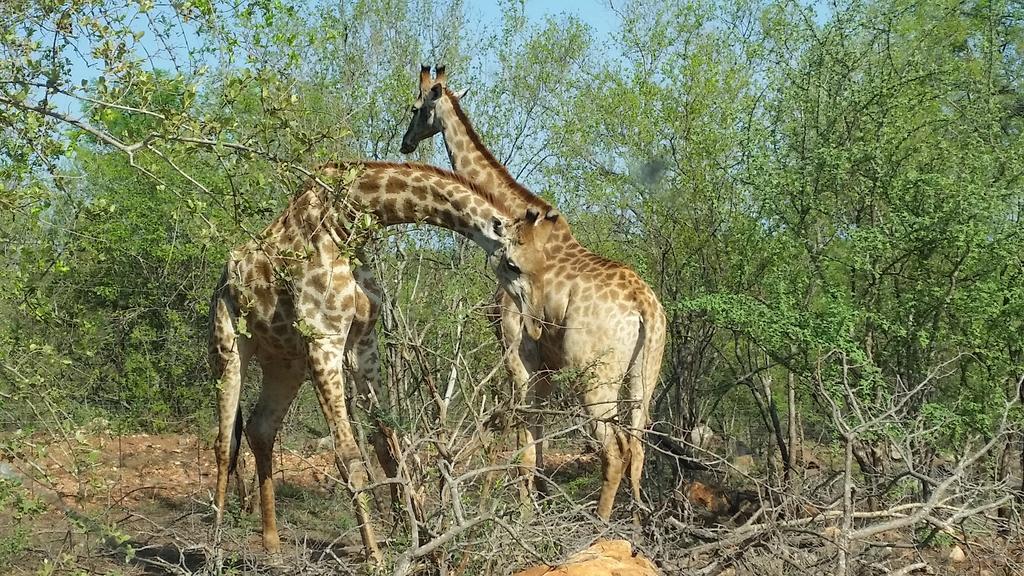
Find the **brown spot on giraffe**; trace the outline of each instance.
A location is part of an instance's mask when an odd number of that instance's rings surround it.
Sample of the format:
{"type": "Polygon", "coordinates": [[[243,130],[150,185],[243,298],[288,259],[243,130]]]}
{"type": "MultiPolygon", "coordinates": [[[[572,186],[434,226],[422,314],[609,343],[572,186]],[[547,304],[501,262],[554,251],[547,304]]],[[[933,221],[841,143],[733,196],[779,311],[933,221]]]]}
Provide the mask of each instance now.
{"type": "Polygon", "coordinates": [[[390,176],[386,174],[369,174],[365,173],[362,177],[361,187],[369,193],[381,189],[386,181],[390,180],[390,176]]]}
{"type": "Polygon", "coordinates": [[[316,293],[320,294],[325,293],[328,287],[328,272],[323,270],[321,271],[317,271],[310,273],[307,279],[308,288],[310,289],[312,293],[316,293]]]}
{"type": "Polygon", "coordinates": [[[406,190],[408,186],[408,182],[395,178],[388,178],[384,188],[386,194],[398,196],[406,190]]]}
{"type": "Polygon", "coordinates": [[[459,212],[465,212],[468,204],[457,198],[453,198],[450,202],[451,207],[454,211],[459,212]]]}

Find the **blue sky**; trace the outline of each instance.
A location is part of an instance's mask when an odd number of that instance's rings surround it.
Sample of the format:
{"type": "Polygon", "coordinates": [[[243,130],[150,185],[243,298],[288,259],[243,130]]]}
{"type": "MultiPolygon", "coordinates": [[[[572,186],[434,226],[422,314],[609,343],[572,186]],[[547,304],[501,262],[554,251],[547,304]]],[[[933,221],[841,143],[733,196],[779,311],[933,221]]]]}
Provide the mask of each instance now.
{"type": "MultiPolygon", "coordinates": [[[[526,16],[531,24],[537,24],[549,17],[558,18],[572,15],[592,28],[597,41],[601,42],[613,33],[617,19],[608,0],[593,1],[573,0],[526,0],[525,5],[526,16]]],[[[190,42],[196,43],[195,31],[193,27],[172,15],[178,21],[177,30],[181,31],[178,38],[171,39],[170,49],[166,48],[160,40],[154,37],[145,23],[141,21],[134,29],[147,30],[138,47],[147,54],[154,68],[174,70],[173,60],[182,58],[187,52],[185,45],[190,42]]],[[[487,27],[499,26],[502,14],[502,2],[482,0],[466,0],[464,8],[469,21],[476,21],[487,27]]],[[[72,70],[72,85],[76,85],[83,79],[94,80],[99,74],[100,68],[85,59],[74,56],[72,70]]],[[[63,112],[77,116],[80,111],[78,102],[66,97],[58,96],[52,100],[63,112]]],[[[80,45],[80,54],[88,54],[88,48],[80,45]]],[[[614,0],[621,4],[624,0],[614,0]]]]}
{"type": "MultiPolygon", "coordinates": [[[[614,30],[614,25],[616,17],[607,0],[601,1],[569,0],[535,0],[526,2],[526,13],[531,22],[540,22],[547,16],[572,15],[591,27],[598,36],[605,36],[611,34],[614,30]]],[[[465,4],[466,10],[470,16],[479,15],[486,22],[497,22],[501,16],[501,10],[500,3],[494,1],[478,0],[467,0],[465,4]]],[[[619,4],[623,4],[623,0],[618,0],[619,4]]]]}

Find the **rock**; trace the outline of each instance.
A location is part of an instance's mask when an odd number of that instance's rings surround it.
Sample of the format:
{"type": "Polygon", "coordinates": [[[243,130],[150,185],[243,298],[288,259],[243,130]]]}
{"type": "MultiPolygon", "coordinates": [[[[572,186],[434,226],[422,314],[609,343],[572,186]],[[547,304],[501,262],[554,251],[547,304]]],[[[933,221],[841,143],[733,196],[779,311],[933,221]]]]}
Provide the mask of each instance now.
{"type": "Polygon", "coordinates": [[[822,462],[814,452],[807,448],[801,446],[797,458],[798,463],[808,470],[820,470],[824,468],[822,462]]]}
{"type": "Polygon", "coordinates": [[[829,526],[824,528],[822,532],[822,536],[826,539],[834,542],[839,536],[841,532],[840,528],[836,526],[829,526]]]}
{"type": "Polygon", "coordinates": [[[700,450],[707,450],[714,439],[715,435],[714,431],[708,426],[704,424],[696,425],[689,433],[688,436],[689,443],[700,450]]]}
{"type": "Polygon", "coordinates": [[[310,439],[305,441],[300,451],[302,455],[307,457],[323,453],[333,453],[334,447],[333,437],[328,435],[317,439],[310,439]]]}
{"type": "Polygon", "coordinates": [[[657,569],[648,559],[638,554],[634,557],[631,543],[624,540],[613,540],[611,541],[599,541],[589,548],[570,557],[563,565],[555,567],[547,566],[536,566],[516,574],[516,576],[661,576],[657,569]]]}
{"type": "Polygon", "coordinates": [[[753,467],[754,463],[753,456],[749,454],[733,457],[730,462],[731,466],[738,472],[744,475],[748,475],[753,467]]]}
{"type": "Polygon", "coordinates": [[[955,545],[951,550],[948,556],[948,558],[951,563],[958,563],[962,562],[966,559],[966,555],[962,548],[958,545],[955,545]]]}
{"type": "Polygon", "coordinates": [[[21,474],[12,466],[6,462],[0,462],[0,478],[8,480],[21,480],[21,474]]]}
{"type": "Polygon", "coordinates": [[[701,507],[716,515],[724,515],[729,513],[730,506],[728,500],[720,491],[698,481],[693,481],[684,488],[684,496],[692,505],[701,507]]]}

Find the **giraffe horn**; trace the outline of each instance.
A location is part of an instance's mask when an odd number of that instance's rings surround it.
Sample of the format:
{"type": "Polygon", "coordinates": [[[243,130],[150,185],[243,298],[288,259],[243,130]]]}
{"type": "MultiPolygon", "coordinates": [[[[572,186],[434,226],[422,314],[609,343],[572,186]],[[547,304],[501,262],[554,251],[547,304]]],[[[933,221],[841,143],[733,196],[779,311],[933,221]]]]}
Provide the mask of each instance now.
{"type": "Polygon", "coordinates": [[[536,208],[532,206],[527,208],[525,220],[531,224],[536,224],[538,220],[540,213],[536,208]]]}
{"type": "Polygon", "coordinates": [[[430,69],[430,65],[421,65],[420,76],[419,78],[421,90],[429,90],[431,86],[430,69]]]}
{"type": "Polygon", "coordinates": [[[437,65],[435,68],[435,82],[441,84],[446,87],[446,80],[447,82],[446,73],[446,69],[445,65],[437,65]]]}

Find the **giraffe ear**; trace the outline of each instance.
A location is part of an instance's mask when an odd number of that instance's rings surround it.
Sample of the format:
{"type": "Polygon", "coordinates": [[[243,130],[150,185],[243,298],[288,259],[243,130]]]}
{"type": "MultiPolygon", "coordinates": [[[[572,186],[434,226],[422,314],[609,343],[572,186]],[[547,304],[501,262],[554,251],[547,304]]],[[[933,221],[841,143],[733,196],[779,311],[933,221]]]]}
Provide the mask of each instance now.
{"type": "Polygon", "coordinates": [[[456,99],[456,100],[460,100],[469,92],[469,88],[466,88],[459,91],[454,94],[456,99]]]}
{"type": "Polygon", "coordinates": [[[560,215],[560,211],[556,208],[550,208],[545,215],[546,220],[554,221],[557,220],[560,215]]]}
{"type": "Polygon", "coordinates": [[[431,79],[430,78],[430,66],[426,65],[421,65],[420,76],[420,90],[423,91],[429,89],[431,79]]]}

